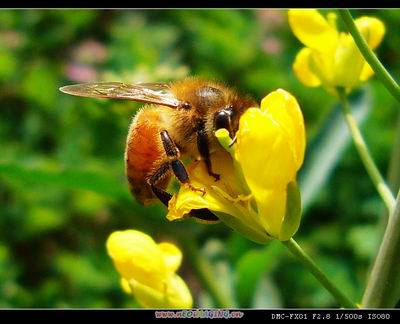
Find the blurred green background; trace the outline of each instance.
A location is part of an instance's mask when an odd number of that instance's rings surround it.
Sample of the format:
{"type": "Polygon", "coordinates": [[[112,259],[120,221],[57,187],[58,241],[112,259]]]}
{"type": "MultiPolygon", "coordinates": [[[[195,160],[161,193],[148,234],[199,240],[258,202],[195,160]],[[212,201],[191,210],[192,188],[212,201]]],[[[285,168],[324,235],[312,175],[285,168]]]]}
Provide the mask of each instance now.
{"type": "MultiPolygon", "coordinates": [[[[123,152],[129,123],[139,104],[130,102],[90,99],[67,96],[57,90],[62,85],[100,80],[135,82],[169,81],[193,75],[218,79],[259,100],[270,91],[281,87],[295,95],[304,111],[308,140],[306,162],[299,175],[304,207],[302,224],[295,238],[333,280],[351,297],[360,301],[370,265],[376,253],[381,235],[384,208],[353,147],[335,101],[320,88],[305,88],[290,70],[296,53],[302,46],[290,31],[285,10],[1,10],[0,19],[0,307],[137,307],[136,302],[121,291],[118,275],[105,251],[106,238],[114,230],[135,228],[152,235],[156,241],[168,240],[174,242],[186,252],[186,243],[189,239],[201,249],[202,259],[211,263],[210,272],[225,293],[231,295],[232,307],[338,307],[335,301],[278,241],[263,247],[244,239],[222,224],[204,225],[191,221],[171,223],[165,219],[166,210],[161,204],[148,208],[140,207],[130,196],[124,174],[123,152]]],[[[399,176],[395,171],[396,159],[393,154],[399,107],[382,85],[374,78],[352,96],[352,103],[372,153],[383,175],[389,173],[393,189],[398,188],[399,176]]],[[[394,76],[399,76],[400,60],[399,10],[352,11],[356,17],[365,14],[381,17],[387,28],[387,34],[377,53],[394,76]]],[[[213,302],[199,280],[193,264],[186,255],[179,271],[190,287],[197,307],[213,307],[213,302]]]]}

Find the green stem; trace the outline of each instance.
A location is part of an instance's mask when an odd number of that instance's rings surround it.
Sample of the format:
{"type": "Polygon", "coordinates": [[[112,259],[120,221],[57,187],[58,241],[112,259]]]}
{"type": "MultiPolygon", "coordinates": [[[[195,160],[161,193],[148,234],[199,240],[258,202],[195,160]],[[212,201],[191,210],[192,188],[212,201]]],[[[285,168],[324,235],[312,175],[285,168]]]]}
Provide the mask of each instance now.
{"type": "Polygon", "coordinates": [[[349,308],[357,308],[357,305],[342,292],[337,288],[335,284],[330,281],[322,271],[315,263],[302,249],[292,237],[289,241],[281,241],[290,251],[293,255],[299,259],[303,264],[326,289],[336,300],[342,307],[349,308]]]}
{"type": "Polygon", "coordinates": [[[373,160],[366,144],[355,120],[351,113],[351,110],[348,102],[347,97],[343,89],[338,89],[339,95],[340,97],[342,110],[344,114],[345,119],[349,128],[354,141],[354,143],[364,165],[373,183],[388,209],[390,214],[392,212],[394,207],[395,199],[391,191],[380,173],[373,160]]]}
{"type": "MultiPolygon", "coordinates": [[[[395,137],[388,168],[387,177],[387,182],[389,187],[392,192],[397,192],[400,188],[400,115],[399,113],[397,124],[395,137]]],[[[384,231],[387,225],[389,215],[387,210],[383,210],[380,217],[379,226],[378,224],[379,229],[379,233],[380,237],[383,236],[384,231]]]]}
{"type": "Polygon", "coordinates": [[[394,307],[400,296],[400,210],[400,190],[396,202],[396,206],[392,214],[389,219],[382,242],[368,281],[362,302],[362,307],[371,308],[394,307]]]}
{"type": "Polygon", "coordinates": [[[203,287],[209,294],[213,300],[214,303],[217,308],[229,308],[234,307],[234,303],[232,299],[227,295],[223,293],[223,289],[219,286],[217,281],[216,276],[213,275],[213,271],[210,264],[207,261],[206,257],[202,255],[199,248],[195,242],[191,239],[182,239],[182,243],[184,244],[185,254],[189,261],[193,266],[194,271],[196,272],[197,276],[203,287]]]}
{"type": "Polygon", "coordinates": [[[346,25],[348,30],[352,36],[357,46],[365,59],[369,64],[379,79],[393,96],[400,102],[400,87],[385,68],[374,53],[370,48],[364,38],[361,34],[356,26],[349,10],[344,8],[343,10],[339,10],[339,14],[346,25]]]}
{"type": "Polygon", "coordinates": [[[397,124],[395,138],[392,152],[388,170],[388,184],[391,189],[395,192],[399,191],[400,185],[400,115],[399,113],[397,124]]]}

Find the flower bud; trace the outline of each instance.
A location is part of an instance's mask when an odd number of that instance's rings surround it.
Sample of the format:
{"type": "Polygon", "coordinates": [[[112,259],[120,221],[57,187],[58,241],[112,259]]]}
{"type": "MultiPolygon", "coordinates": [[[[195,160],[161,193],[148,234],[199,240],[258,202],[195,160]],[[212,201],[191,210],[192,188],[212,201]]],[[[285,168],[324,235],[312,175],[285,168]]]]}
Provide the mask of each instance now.
{"type": "Polygon", "coordinates": [[[135,230],[128,230],[124,231],[117,231],[111,234],[108,239],[106,244],[108,253],[112,259],[117,270],[120,274],[122,278],[121,283],[125,292],[129,290],[143,307],[152,308],[188,308],[192,307],[192,298],[189,290],[184,281],[175,273],[181,263],[182,257],[181,251],[174,245],[170,243],[162,243],[156,244],[152,238],[146,234],[135,230]]]}

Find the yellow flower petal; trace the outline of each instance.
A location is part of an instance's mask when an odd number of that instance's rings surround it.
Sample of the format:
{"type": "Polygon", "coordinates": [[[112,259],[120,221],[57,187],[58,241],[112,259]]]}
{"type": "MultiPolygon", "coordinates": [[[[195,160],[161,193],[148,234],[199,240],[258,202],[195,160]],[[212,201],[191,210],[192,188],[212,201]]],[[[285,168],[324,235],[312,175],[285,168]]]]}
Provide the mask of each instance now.
{"type": "Polygon", "coordinates": [[[321,82],[317,75],[313,73],[310,67],[310,61],[312,50],[306,47],[301,49],[296,56],[295,61],[293,65],[293,69],[296,75],[303,84],[310,87],[316,87],[321,85],[321,82]]]}
{"type": "Polygon", "coordinates": [[[365,81],[369,79],[370,77],[374,75],[374,72],[370,65],[366,62],[365,62],[361,72],[360,79],[360,81],[365,81]]]}
{"type": "Polygon", "coordinates": [[[189,214],[192,209],[197,209],[208,208],[208,203],[193,191],[183,186],[181,186],[179,193],[171,198],[169,202],[168,209],[168,213],[166,217],[169,221],[178,220],[184,218],[188,214],[189,214]]]}
{"type": "Polygon", "coordinates": [[[187,286],[183,279],[180,276],[176,275],[172,277],[170,284],[167,288],[170,296],[170,301],[171,307],[176,308],[191,308],[193,303],[192,297],[190,291],[187,286]]]}
{"type": "Polygon", "coordinates": [[[359,83],[361,72],[365,63],[365,61],[363,57],[355,43],[351,35],[342,33],[340,39],[338,46],[335,53],[334,67],[335,75],[333,82],[335,86],[346,87],[351,88],[355,86],[359,83]]]}
{"type": "MultiPolygon", "coordinates": [[[[363,36],[366,40],[370,48],[373,49],[377,48],[381,42],[385,34],[385,27],[383,23],[379,19],[372,17],[362,17],[355,20],[355,24],[360,31],[363,36]]],[[[362,69],[360,76],[360,81],[365,81],[369,79],[374,73],[374,72],[370,66],[367,62],[365,62],[362,69]]]]}
{"type": "Polygon", "coordinates": [[[151,237],[139,231],[130,230],[124,231],[117,231],[111,234],[108,239],[106,244],[108,252],[112,259],[116,268],[123,278],[129,280],[134,279],[153,288],[159,288],[159,286],[167,274],[167,269],[164,257],[157,245],[151,237]]]}
{"type": "Polygon", "coordinates": [[[285,186],[294,176],[297,169],[292,150],[288,149],[291,145],[290,140],[293,140],[272,117],[271,115],[263,112],[259,109],[251,108],[244,113],[240,120],[239,130],[237,134],[237,144],[236,151],[237,159],[241,166],[248,185],[253,194],[258,191],[267,188],[275,188],[285,183],[285,186]]]}
{"type": "Polygon", "coordinates": [[[368,17],[364,16],[359,18],[355,20],[355,24],[367,42],[370,48],[374,49],[379,46],[385,34],[385,27],[382,21],[376,18],[372,17],[368,17]]]}
{"type": "Polygon", "coordinates": [[[316,9],[291,9],[288,13],[289,23],[292,30],[296,37],[307,47],[323,52],[331,51],[336,46],[338,39],[338,33],[336,29],[328,23],[328,22],[316,9]]]}
{"type": "Polygon", "coordinates": [[[206,208],[212,211],[216,211],[230,214],[234,212],[232,201],[237,198],[237,194],[244,192],[241,190],[240,179],[236,177],[232,159],[228,152],[222,149],[215,152],[211,155],[211,161],[214,172],[220,175],[224,181],[215,181],[215,178],[209,175],[205,165],[204,161],[194,161],[188,166],[187,170],[191,181],[191,185],[196,188],[203,188],[205,192],[204,196],[199,192],[193,191],[189,186],[181,185],[178,195],[174,195],[169,203],[167,219],[171,221],[182,218],[186,215],[193,209],[199,209],[206,208]],[[227,193],[225,197],[221,196],[221,192],[227,193]]]}
{"type": "Polygon", "coordinates": [[[178,195],[174,195],[169,203],[167,219],[171,221],[182,218],[186,215],[193,209],[200,209],[205,208],[214,211],[231,214],[235,212],[231,201],[236,198],[235,195],[240,192],[238,183],[234,175],[233,165],[231,157],[227,152],[221,150],[211,155],[213,171],[221,176],[225,180],[216,182],[215,179],[208,174],[204,161],[193,161],[187,168],[191,181],[191,185],[198,188],[202,188],[206,191],[204,195],[198,192],[193,191],[190,187],[183,185],[180,189],[178,195]],[[226,196],[221,196],[220,192],[225,192],[226,196]]]}
{"type": "Polygon", "coordinates": [[[123,290],[126,294],[132,294],[131,285],[130,287],[129,281],[123,278],[120,279],[120,284],[123,290]]]}
{"type": "Polygon", "coordinates": [[[272,118],[284,129],[291,140],[290,143],[293,147],[297,168],[298,170],[302,164],[304,157],[306,143],[305,142],[305,129],[303,115],[296,99],[288,92],[282,89],[278,89],[265,97],[261,102],[261,110],[271,115],[272,118]]]}
{"type": "MultiPolygon", "coordinates": [[[[241,117],[236,150],[238,160],[241,166],[248,185],[256,201],[261,223],[269,235],[278,238],[282,222],[285,214],[286,196],[286,190],[287,184],[295,179],[297,169],[302,160],[304,152],[300,153],[301,149],[293,149],[294,145],[296,148],[305,144],[296,145],[292,142],[296,140],[293,136],[294,132],[287,133],[270,113],[257,109],[248,110],[248,111],[241,117]],[[296,150],[300,151],[296,157],[296,150]]],[[[279,99],[274,103],[277,107],[268,106],[274,113],[278,110],[281,103],[279,99]]],[[[276,113],[283,122],[285,115],[276,113]]],[[[273,102],[275,98],[271,97],[268,101],[273,102]]]]}
{"type": "Polygon", "coordinates": [[[273,190],[267,190],[261,191],[257,193],[257,202],[258,210],[260,221],[262,225],[268,233],[270,235],[275,238],[279,239],[279,235],[281,230],[281,226],[285,215],[286,199],[286,189],[277,188],[273,190]]]}
{"type": "Polygon", "coordinates": [[[144,308],[191,308],[193,303],[192,297],[186,284],[179,275],[175,275],[166,282],[164,282],[162,290],[157,290],[133,280],[129,282],[133,294],[137,300],[144,308]]]}
{"type": "Polygon", "coordinates": [[[159,243],[158,246],[164,255],[165,260],[168,271],[172,272],[176,272],[176,271],[179,267],[182,261],[182,252],[173,244],[166,242],[162,242],[164,243],[159,243]]]}

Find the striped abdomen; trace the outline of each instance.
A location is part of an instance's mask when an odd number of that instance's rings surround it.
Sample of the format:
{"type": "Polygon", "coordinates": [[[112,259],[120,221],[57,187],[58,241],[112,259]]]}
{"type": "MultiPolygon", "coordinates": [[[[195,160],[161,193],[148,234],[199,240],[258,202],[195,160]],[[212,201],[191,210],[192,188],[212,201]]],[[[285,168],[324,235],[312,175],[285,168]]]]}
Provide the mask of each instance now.
{"type": "MultiPolygon", "coordinates": [[[[165,127],[165,117],[156,106],[144,108],[138,111],[130,126],[125,154],[126,166],[126,174],[128,179],[131,192],[141,204],[146,205],[152,202],[155,198],[150,186],[148,180],[166,158],[165,152],[161,142],[160,131],[165,127]]],[[[170,177],[169,172],[164,178],[157,183],[157,187],[165,189],[168,184],[170,177]]]]}

